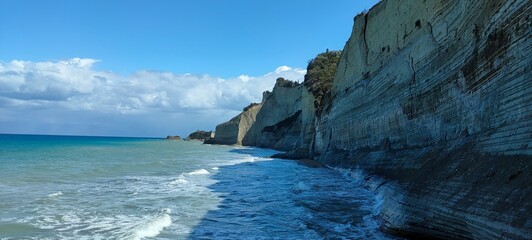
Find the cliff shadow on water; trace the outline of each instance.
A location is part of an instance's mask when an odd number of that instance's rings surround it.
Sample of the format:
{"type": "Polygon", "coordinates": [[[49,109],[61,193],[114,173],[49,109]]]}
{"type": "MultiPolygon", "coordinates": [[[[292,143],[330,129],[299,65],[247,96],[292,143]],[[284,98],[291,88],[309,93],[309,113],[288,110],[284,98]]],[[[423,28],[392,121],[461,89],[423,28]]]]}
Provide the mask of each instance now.
{"type": "Polygon", "coordinates": [[[188,239],[354,239],[399,239],[387,235],[379,231],[375,217],[377,203],[374,195],[356,182],[331,169],[323,168],[309,167],[298,161],[279,159],[266,159],[266,155],[271,155],[273,151],[253,148],[232,149],[233,152],[250,156],[248,161],[234,165],[222,166],[210,177],[218,182],[208,187],[211,191],[219,195],[221,201],[217,209],[207,212],[198,225],[192,231],[188,239]]]}

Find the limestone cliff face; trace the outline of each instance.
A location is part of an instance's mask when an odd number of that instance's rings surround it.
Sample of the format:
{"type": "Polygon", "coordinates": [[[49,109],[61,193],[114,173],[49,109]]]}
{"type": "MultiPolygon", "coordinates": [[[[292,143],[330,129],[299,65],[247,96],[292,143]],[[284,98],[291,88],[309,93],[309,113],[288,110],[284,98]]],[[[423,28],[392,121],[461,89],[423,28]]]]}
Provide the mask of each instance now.
{"type": "MultiPolygon", "coordinates": [[[[412,1],[382,0],[367,13],[356,16],[352,34],[341,54],[330,94],[317,100],[311,88],[304,85],[291,88],[276,87],[273,94],[266,96],[253,124],[246,123],[246,135],[240,139],[243,144],[289,150],[287,157],[316,159],[329,166],[347,169],[362,180],[383,199],[380,216],[383,230],[412,237],[454,239],[532,239],[532,74],[532,19],[532,0],[454,0],[412,1]],[[320,102],[317,114],[316,102],[320,102]]],[[[216,130],[216,136],[232,136],[228,142],[239,143],[241,117],[216,130]]]]}
{"type": "Polygon", "coordinates": [[[249,146],[257,146],[267,148],[271,148],[279,150],[289,150],[294,149],[301,132],[301,97],[302,85],[281,78],[277,80],[272,92],[265,93],[261,104],[262,106],[256,117],[256,121],[243,139],[242,144],[249,146]]]}
{"type": "Polygon", "coordinates": [[[442,1],[407,1],[389,0],[380,2],[367,13],[356,17],[352,35],[344,48],[333,84],[333,99],[325,113],[316,119],[314,140],[309,154],[328,165],[360,170],[367,174],[367,184],[384,198],[381,215],[384,229],[400,234],[462,239],[530,239],[532,230],[532,177],[530,166],[532,162],[532,79],[530,71],[532,65],[531,44],[531,0],[442,1]]]}
{"type": "Polygon", "coordinates": [[[244,109],[242,113],[228,121],[217,126],[215,132],[214,138],[208,140],[204,143],[212,144],[235,145],[242,145],[242,140],[249,130],[255,121],[257,114],[261,108],[261,104],[252,104],[244,109]]]}

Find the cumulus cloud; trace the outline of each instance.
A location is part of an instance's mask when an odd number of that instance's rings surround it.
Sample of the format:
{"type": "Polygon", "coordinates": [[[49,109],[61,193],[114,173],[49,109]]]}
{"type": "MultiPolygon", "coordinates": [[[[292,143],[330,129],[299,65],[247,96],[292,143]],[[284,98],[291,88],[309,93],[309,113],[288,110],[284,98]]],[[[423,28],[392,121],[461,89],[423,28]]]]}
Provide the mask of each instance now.
{"type": "MultiPolygon", "coordinates": [[[[92,116],[113,116],[117,123],[132,120],[134,115],[139,126],[142,122],[137,119],[142,119],[146,122],[156,122],[157,117],[169,119],[178,116],[186,120],[187,116],[209,119],[211,121],[196,121],[213,127],[222,120],[239,111],[249,103],[261,101],[262,91],[271,90],[278,76],[301,82],[305,73],[304,69],[282,66],[261,76],[250,76],[245,74],[232,78],[224,79],[208,75],[181,74],[168,72],[140,71],[126,76],[105,71],[97,71],[93,67],[99,60],[75,58],[70,60],[50,62],[13,61],[6,63],[0,62],[0,107],[4,115],[0,120],[4,126],[20,126],[9,121],[17,121],[33,113],[38,112],[57,125],[61,125],[61,119],[65,119],[65,115],[69,116],[70,121],[84,121],[70,115],[78,115],[90,120],[92,116]]],[[[190,121],[189,127],[194,129],[194,121],[190,121]]],[[[12,132],[17,130],[8,130],[0,128],[0,131],[12,132]]],[[[112,122],[103,125],[113,126],[112,122]]]]}
{"type": "Polygon", "coordinates": [[[279,74],[283,72],[291,71],[294,70],[290,67],[286,66],[281,66],[277,68],[274,72],[277,74],[279,74]]]}

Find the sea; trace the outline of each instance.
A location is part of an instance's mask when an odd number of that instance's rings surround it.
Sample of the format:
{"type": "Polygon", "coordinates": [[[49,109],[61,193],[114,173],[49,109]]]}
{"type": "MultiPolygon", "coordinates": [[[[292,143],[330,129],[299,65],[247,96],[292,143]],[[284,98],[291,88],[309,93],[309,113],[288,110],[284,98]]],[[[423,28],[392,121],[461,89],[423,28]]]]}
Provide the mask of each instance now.
{"type": "Polygon", "coordinates": [[[159,139],[103,137],[26,135],[0,134],[0,239],[396,239],[379,231],[378,212],[381,201],[349,174],[328,168],[309,167],[297,161],[268,158],[277,151],[265,149],[229,146],[205,145],[197,141],[171,141],[159,139]]]}

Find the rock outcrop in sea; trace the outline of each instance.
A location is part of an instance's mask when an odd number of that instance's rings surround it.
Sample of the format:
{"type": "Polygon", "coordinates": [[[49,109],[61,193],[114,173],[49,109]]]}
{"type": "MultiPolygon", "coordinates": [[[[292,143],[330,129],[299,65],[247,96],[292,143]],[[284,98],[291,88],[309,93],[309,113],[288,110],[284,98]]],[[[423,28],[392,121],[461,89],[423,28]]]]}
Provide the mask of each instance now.
{"type": "Polygon", "coordinates": [[[181,137],[177,135],[171,136],[170,135],[166,137],[165,140],[174,140],[178,141],[183,139],[181,137]]]}
{"type": "Polygon", "coordinates": [[[267,147],[289,151],[283,157],[296,158],[312,158],[332,167],[346,169],[359,178],[382,199],[380,222],[385,231],[409,237],[455,239],[532,239],[532,83],[531,20],[532,2],[528,0],[430,1],[383,0],[366,13],[357,15],[351,35],[341,53],[331,85],[320,83],[325,79],[306,78],[304,84],[283,84],[279,80],[271,93],[266,93],[261,104],[254,106],[228,122],[218,126],[214,140],[218,143],[267,147]]]}
{"type": "Polygon", "coordinates": [[[190,140],[204,141],[208,139],[214,138],[215,134],[213,131],[208,131],[198,130],[190,134],[184,139],[187,140],[187,141],[190,140]]]}

